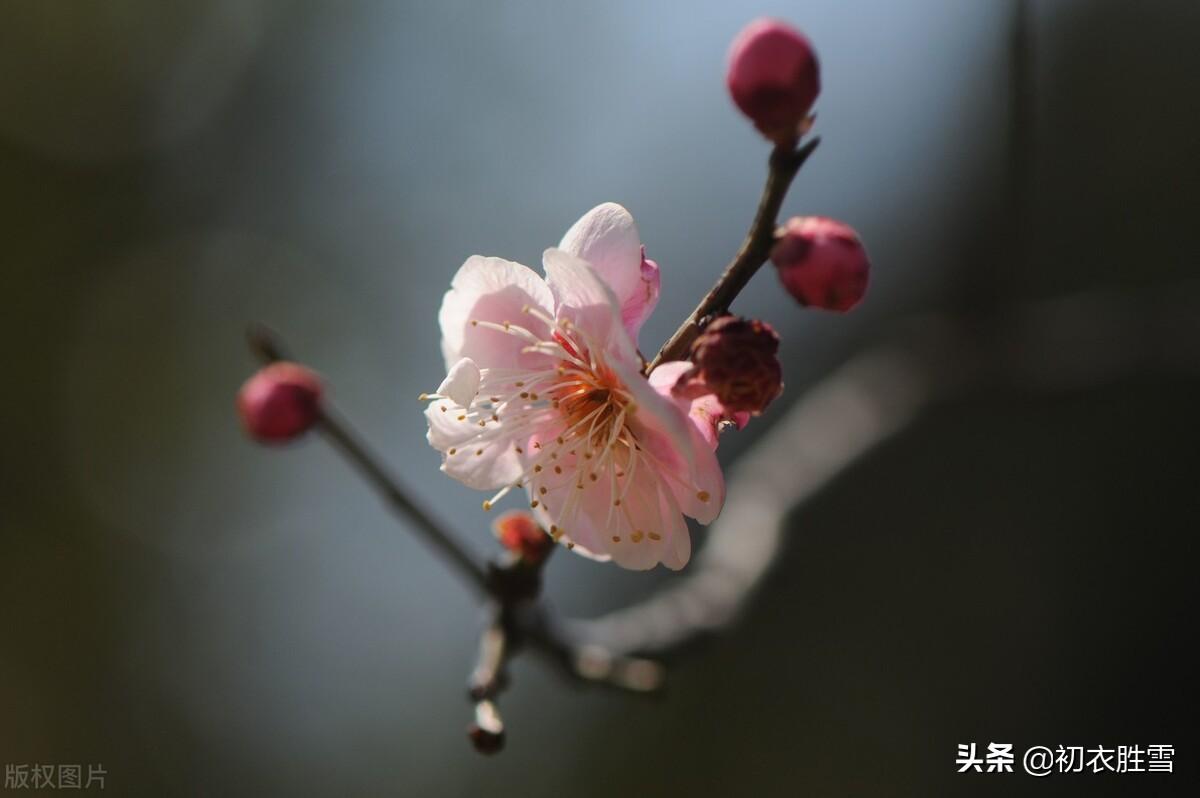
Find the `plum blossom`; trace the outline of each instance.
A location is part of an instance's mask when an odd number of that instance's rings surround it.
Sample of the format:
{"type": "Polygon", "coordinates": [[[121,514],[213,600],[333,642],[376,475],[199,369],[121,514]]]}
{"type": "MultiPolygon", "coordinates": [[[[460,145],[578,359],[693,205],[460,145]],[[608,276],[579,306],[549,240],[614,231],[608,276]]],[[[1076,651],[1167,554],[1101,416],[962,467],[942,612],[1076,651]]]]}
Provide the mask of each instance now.
{"type": "MultiPolygon", "coordinates": [[[[442,471],[473,488],[497,492],[483,504],[486,510],[513,489],[524,489],[538,523],[574,551],[632,569],[648,569],[660,562],[674,570],[686,565],[691,549],[685,515],[707,524],[716,518],[724,501],[724,480],[714,453],[716,421],[701,400],[682,400],[669,395],[675,380],[647,379],[635,342],[638,330],[658,302],[659,266],[646,258],[633,217],[623,207],[608,202],[590,211],[570,228],[558,246],[543,254],[544,279],[526,266],[500,258],[473,256],[457,271],[438,313],[447,375],[426,409],[429,443],[443,454],[442,471]]],[[[685,363],[661,367],[676,378],[685,363]]]]}

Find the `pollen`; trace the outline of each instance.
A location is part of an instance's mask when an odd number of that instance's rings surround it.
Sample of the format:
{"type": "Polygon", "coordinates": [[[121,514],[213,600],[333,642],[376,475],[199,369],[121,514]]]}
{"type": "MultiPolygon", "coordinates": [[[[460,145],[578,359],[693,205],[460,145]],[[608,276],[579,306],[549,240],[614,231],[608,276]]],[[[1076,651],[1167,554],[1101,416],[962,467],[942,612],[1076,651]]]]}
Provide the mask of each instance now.
{"type": "Polygon", "coordinates": [[[631,536],[632,542],[636,543],[640,543],[643,539],[643,532],[639,530],[634,532],[631,536]]]}
{"type": "Polygon", "coordinates": [[[696,495],[698,499],[702,502],[708,502],[710,499],[710,494],[704,490],[700,490],[696,495]]]}
{"type": "Polygon", "coordinates": [[[653,532],[648,532],[648,536],[651,540],[658,541],[662,539],[660,534],[653,532]]]}
{"type": "Polygon", "coordinates": [[[451,448],[447,451],[449,455],[453,455],[456,454],[457,450],[456,448],[451,448]]]}
{"type": "Polygon", "coordinates": [[[492,507],[492,502],[486,500],[482,502],[482,509],[485,511],[490,511],[492,507]]]}

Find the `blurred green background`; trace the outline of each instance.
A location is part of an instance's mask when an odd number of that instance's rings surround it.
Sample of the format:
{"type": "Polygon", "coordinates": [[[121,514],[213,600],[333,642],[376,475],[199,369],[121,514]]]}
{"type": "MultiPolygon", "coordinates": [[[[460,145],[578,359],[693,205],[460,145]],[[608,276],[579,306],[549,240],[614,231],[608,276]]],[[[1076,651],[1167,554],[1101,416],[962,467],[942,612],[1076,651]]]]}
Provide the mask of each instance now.
{"type": "MultiPolygon", "coordinates": [[[[800,176],[784,210],[838,216],[857,226],[874,256],[874,282],[866,303],[848,318],[801,312],[765,271],[734,308],[774,323],[784,335],[786,398],[721,450],[730,463],[823,373],[915,312],[943,311],[983,323],[1002,321],[1014,303],[1096,290],[1127,300],[1134,327],[1147,294],[1200,308],[1194,219],[1200,198],[1199,5],[1193,2],[1029,2],[1022,92],[1013,93],[1013,3],[942,0],[764,3],[201,2],[4,2],[0,27],[0,208],[5,429],[0,530],[0,762],[103,763],[107,790],[118,795],[1179,795],[1195,761],[1185,742],[1191,684],[1200,384],[1197,324],[1155,340],[1118,376],[1054,391],[999,384],[933,411],[793,514],[787,550],[742,623],[674,668],[669,694],[656,702],[574,690],[536,663],[520,660],[503,704],[511,738],[504,754],[485,760],[466,745],[463,685],[476,645],[478,610],[472,599],[327,448],[314,440],[283,452],[260,450],[239,435],[232,396],[253,365],[241,338],[246,321],[265,320],[284,332],[297,354],[328,377],[336,399],[437,514],[489,550],[477,496],[438,473],[415,396],[441,381],[435,309],[454,270],[471,253],[495,254],[532,264],[584,210],[609,199],[630,207],[664,276],[662,302],[641,336],[644,350],[664,340],[738,245],[760,188],[767,147],[732,107],[722,86],[726,46],[747,20],[769,13],[804,27],[822,56],[821,147],[800,176]],[[1176,744],[1176,774],[956,775],[956,743],[1035,745],[1176,744]]],[[[565,611],[588,614],[624,605],[679,576],[632,574],[563,556],[550,566],[548,594],[565,611]]],[[[1031,337],[1012,358],[1036,357],[1047,343],[1031,337]]]]}

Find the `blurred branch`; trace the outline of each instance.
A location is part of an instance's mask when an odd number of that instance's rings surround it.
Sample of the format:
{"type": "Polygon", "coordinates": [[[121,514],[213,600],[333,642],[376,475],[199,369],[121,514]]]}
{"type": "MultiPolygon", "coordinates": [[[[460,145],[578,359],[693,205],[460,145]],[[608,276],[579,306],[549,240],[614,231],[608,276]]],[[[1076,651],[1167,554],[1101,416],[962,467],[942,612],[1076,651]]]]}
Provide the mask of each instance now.
{"type": "MultiPolygon", "coordinates": [[[[375,454],[368,447],[332,403],[326,399],[322,403],[318,427],[322,433],[363,475],[377,490],[393,510],[412,521],[419,535],[430,544],[474,587],[482,592],[489,592],[489,580],[483,565],[446,530],[412,500],[375,454]]],[[[265,363],[286,359],[286,348],[277,334],[264,324],[254,324],[247,330],[247,341],[251,351],[265,363]]]]}
{"type": "Polygon", "coordinates": [[[909,322],[884,344],[866,349],[808,390],[731,470],[726,504],[684,581],[638,604],[595,619],[564,622],[578,646],[592,645],[613,655],[637,652],[662,654],[680,649],[698,636],[720,630],[738,615],[780,551],[786,518],[852,465],[908,426],[929,406],[987,386],[1039,392],[1059,392],[1099,386],[1143,369],[1200,376],[1200,283],[1187,283],[1146,291],[1141,295],[1090,293],[1012,308],[986,328],[952,317],[927,317],[909,322]]]}
{"type": "Polygon", "coordinates": [[[819,144],[818,137],[797,148],[795,142],[775,146],[769,160],[768,174],[753,222],[735,257],[728,265],[713,287],[684,322],[663,346],[646,369],[647,374],[663,362],[685,359],[691,345],[711,316],[727,311],[734,300],[769,257],[780,208],[794,177],[819,144]]]}

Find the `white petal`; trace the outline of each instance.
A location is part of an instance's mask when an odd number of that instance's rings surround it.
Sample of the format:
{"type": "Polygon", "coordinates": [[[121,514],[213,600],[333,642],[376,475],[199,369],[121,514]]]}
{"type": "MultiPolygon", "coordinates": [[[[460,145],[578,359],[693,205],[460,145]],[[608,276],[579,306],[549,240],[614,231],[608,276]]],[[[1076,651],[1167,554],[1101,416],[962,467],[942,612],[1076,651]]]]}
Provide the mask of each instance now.
{"type": "Polygon", "coordinates": [[[520,352],[526,344],[520,338],[492,329],[471,325],[472,319],[501,324],[507,321],[520,324],[542,337],[547,333],[545,325],[522,310],[526,306],[537,308],[548,317],[553,313],[553,298],[545,281],[529,268],[517,263],[494,257],[473,256],[466,261],[453,278],[450,290],[445,294],[439,314],[443,354],[448,370],[462,357],[470,357],[482,368],[530,367],[540,356],[520,352]]]}
{"type": "Polygon", "coordinates": [[[477,395],[481,377],[479,369],[471,358],[462,358],[450,368],[446,378],[438,388],[437,393],[448,397],[463,408],[468,407],[477,395]]]}
{"type": "Polygon", "coordinates": [[[481,429],[472,418],[459,419],[467,413],[450,399],[441,399],[430,403],[425,412],[428,425],[427,439],[431,446],[443,453],[442,471],[471,488],[482,490],[496,489],[517,482],[523,470],[515,449],[523,444],[523,436],[500,424],[489,423],[481,429]]]}

